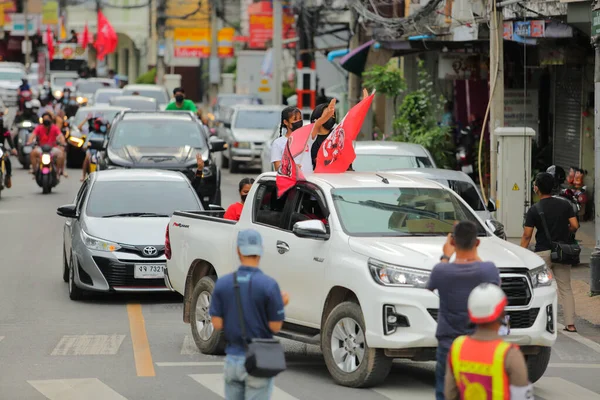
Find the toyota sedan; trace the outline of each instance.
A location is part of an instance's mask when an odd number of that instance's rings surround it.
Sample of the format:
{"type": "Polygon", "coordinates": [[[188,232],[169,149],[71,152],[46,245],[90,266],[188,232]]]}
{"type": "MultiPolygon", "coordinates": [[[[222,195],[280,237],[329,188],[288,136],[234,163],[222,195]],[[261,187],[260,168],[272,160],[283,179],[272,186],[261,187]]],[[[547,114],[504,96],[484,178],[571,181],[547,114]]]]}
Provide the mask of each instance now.
{"type": "Polygon", "coordinates": [[[164,283],[164,271],[166,260],[164,253],[165,229],[173,212],[177,210],[202,211],[202,205],[189,181],[182,173],[169,171],[147,170],[111,170],[92,173],[81,187],[73,203],[58,208],[57,214],[65,218],[62,273],[64,281],[68,283],[69,295],[72,300],[79,300],[88,292],[119,292],[168,291],[164,283]]]}

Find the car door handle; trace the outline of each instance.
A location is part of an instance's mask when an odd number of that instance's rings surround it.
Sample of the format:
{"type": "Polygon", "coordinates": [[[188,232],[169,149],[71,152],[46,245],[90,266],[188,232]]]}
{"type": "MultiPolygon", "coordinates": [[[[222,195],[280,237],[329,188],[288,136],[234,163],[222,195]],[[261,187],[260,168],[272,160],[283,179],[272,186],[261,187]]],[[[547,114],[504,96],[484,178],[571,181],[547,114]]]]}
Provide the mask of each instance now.
{"type": "Polygon", "coordinates": [[[277,248],[279,253],[282,254],[289,251],[290,249],[289,245],[286,243],[282,241],[277,241],[277,248]]]}

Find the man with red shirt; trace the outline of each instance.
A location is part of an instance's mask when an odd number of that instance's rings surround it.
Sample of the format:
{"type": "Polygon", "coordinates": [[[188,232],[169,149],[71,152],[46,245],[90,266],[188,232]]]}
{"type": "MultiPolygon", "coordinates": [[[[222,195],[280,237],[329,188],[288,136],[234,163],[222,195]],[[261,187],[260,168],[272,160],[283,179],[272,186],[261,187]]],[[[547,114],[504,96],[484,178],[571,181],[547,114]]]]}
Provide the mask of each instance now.
{"type": "Polygon", "coordinates": [[[66,141],[59,128],[53,123],[53,119],[50,113],[47,112],[42,115],[43,120],[43,124],[36,127],[32,133],[27,143],[28,146],[33,143],[37,137],[37,146],[31,153],[31,163],[34,173],[37,171],[42,153],[41,146],[52,146],[51,155],[55,158],[58,171],[62,171],[64,166],[64,155],[62,150],[63,149],[57,146],[57,142],[62,145],[66,145],[66,141]]]}

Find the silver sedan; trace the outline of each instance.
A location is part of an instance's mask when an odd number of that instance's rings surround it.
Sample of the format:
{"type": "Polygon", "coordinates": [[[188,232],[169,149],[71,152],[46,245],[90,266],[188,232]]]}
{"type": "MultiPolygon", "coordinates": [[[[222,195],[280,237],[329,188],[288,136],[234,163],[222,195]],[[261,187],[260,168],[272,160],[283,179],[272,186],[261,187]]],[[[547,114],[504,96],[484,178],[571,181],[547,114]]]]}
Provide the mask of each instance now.
{"type": "Polygon", "coordinates": [[[164,253],[165,231],[174,210],[201,211],[202,205],[188,179],[178,172],[151,170],[117,170],[94,172],[82,185],[73,203],[58,208],[57,214],[66,218],[64,227],[63,266],[63,280],[68,283],[69,295],[72,300],[79,300],[87,292],[168,291],[164,283],[164,271],[166,260],[164,253]]]}

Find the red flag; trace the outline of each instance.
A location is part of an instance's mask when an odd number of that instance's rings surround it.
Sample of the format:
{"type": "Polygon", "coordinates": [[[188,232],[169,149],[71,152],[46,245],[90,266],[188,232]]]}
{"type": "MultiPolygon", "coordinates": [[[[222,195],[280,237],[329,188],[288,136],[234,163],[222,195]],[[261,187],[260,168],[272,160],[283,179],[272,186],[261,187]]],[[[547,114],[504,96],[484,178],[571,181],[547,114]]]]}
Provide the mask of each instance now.
{"type": "Polygon", "coordinates": [[[291,134],[286,145],[282,158],[280,167],[277,172],[276,183],[278,190],[278,198],[282,196],[285,192],[295,185],[298,180],[306,180],[302,172],[298,167],[293,157],[302,156],[300,157],[307,156],[303,154],[309,138],[313,129],[314,124],[310,124],[298,129],[291,134]]]}
{"type": "Polygon", "coordinates": [[[335,128],[321,146],[317,155],[317,159],[315,173],[339,173],[346,172],[356,157],[353,144],[363,124],[365,118],[371,106],[374,97],[374,93],[364,99],[352,108],[335,128]]]}
{"type": "Polygon", "coordinates": [[[101,11],[98,11],[98,29],[96,41],[94,45],[97,51],[97,58],[102,61],[108,54],[113,53],[116,49],[118,40],[117,35],[113,28],[101,11]]]}
{"type": "Polygon", "coordinates": [[[89,31],[87,22],[86,22],[83,33],[81,41],[82,41],[82,45],[83,49],[86,49],[90,41],[90,33],[89,31]]]}
{"type": "Polygon", "coordinates": [[[48,50],[49,56],[49,60],[53,60],[55,50],[54,47],[54,36],[50,28],[50,26],[47,27],[46,36],[46,42],[48,50]]]}

